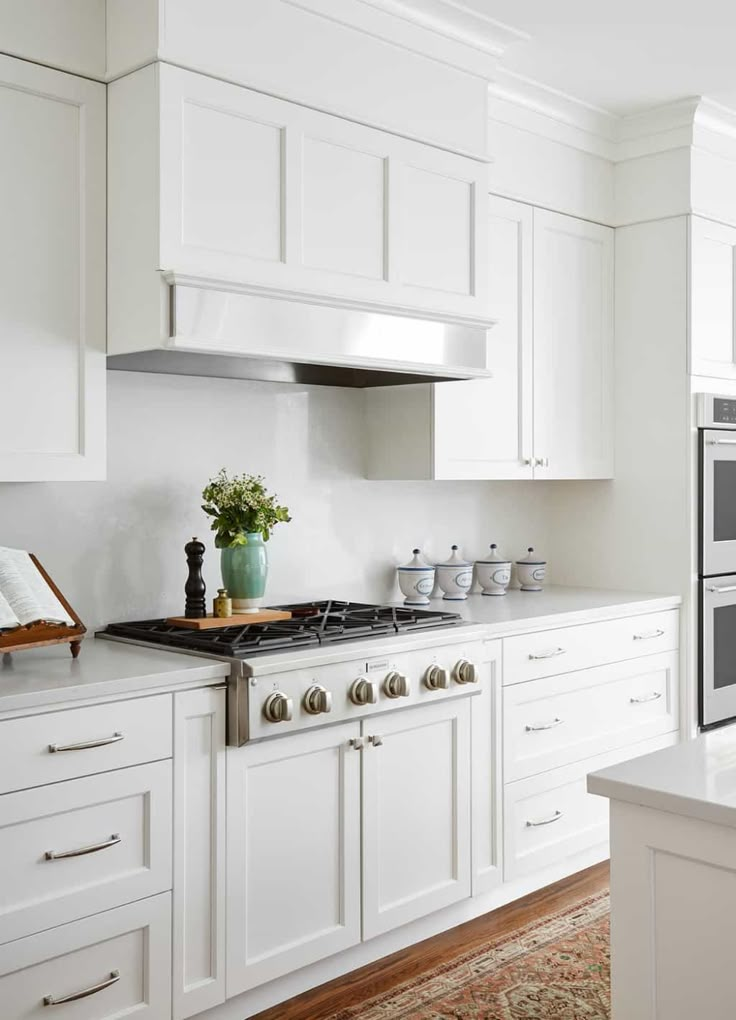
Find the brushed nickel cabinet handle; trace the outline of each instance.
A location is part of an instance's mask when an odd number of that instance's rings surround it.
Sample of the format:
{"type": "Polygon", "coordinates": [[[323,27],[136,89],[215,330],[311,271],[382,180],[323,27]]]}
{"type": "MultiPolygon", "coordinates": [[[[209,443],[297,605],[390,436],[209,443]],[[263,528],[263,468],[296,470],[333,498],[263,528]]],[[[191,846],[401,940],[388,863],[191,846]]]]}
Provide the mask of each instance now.
{"type": "Polygon", "coordinates": [[[71,850],[63,851],[47,851],[45,854],[45,860],[57,860],[83,856],[104,850],[120,843],[123,838],[118,834],[113,834],[108,840],[95,844],[71,850]]]}
{"type": "Polygon", "coordinates": [[[660,699],[662,696],[662,692],[653,692],[650,694],[639,697],[630,697],[630,704],[642,704],[652,702],[660,699]]]}
{"type": "Polygon", "coordinates": [[[529,653],[529,660],[539,660],[554,657],[565,654],[566,650],[563,648],[559,647],[555,649],[540,653],[529,653]]]}
{"type": "Polygon", "coordinates": [[[362,750],[364,747],[364,742],[363,738],[357,737],[359,738],[351,738],[349,741],[349,746],[356,750],[362,750]]]}
{"type": "Polygon", "coordinates": [[[125,738],[123,732],[115,732],[110,736],[66,745],[52,744],[48,746],[49,753],[55,753],[96,748],[119,742],[125,738]]]}
{"type": "Polygon", "coordinates": [[[558,717],[545,723],[526,725],[524,730],[527,732],[538,732],[552,729],[564,722],[564,720],[558,717]]]}
{"type": "Polygon", "coordinates": [[[562,811],[556,810],[553,815],[545,819],[535,820],[527,820],[526,825],[528,827],[537,827],[547,825],[557,821],[564,816],[562,811]]]}
{"type": "Polygon", "coordinates": [[[378,747],[383,745],[383,738],[379,735],[372,735],[367,738],[368,740],[374,747],[378,747]]]}
{"type": "Polygon", "coordinates": [[[652,631],[633,635],[633,640],[645,640],[657,638],[663,636],[665,633],[664,629],[658,628],[652,631]]]}
{"type": "Polygon", "coordinates": [[[114,969],[110,974],[109,978],[98,984],[77,992],[61,997],[57,997],[50,995],[44,996],[43,1001],[43,1006],[55,1006],[77,1001],[95,994],[111,986],[120,980],[120,972],[114,969]]]}

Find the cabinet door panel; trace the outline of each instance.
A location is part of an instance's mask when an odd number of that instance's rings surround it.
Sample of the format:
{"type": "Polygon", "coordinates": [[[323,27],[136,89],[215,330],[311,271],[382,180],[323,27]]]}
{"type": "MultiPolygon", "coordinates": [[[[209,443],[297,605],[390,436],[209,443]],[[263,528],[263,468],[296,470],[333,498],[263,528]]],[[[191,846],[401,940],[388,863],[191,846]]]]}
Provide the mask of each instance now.
{"type": "Polygon", "coordinates": [[[691,218],[691,302],[690,347],[691,373],[698,375],[732,379],[736,377],[736,329],[734,315],[734,282],[736,270],[734,255],[736,248],[736,228],[695,217],[691,218]]]}
{"type": "Polygon", "coordinates": [[[611,478],[613,468],[613,230],[566,216],[534,209],[534,434],[535,478],[611,478]]]}
{"type": "Polygon", "coordinates": [[[493,197],[490,201],[488,274],[491,312],[498,321],[489,333],[489,364],[494,374],[491,379],[433,384],[434,477],[438,479],[511,479],[532,477],[532,210],[530,206],[493,197]]]}
{"type": "Polygon", "coordinates": [[[228,752],[228,865],[228,946],[227,993],[229,997],[353,945],[360,940],[360,754],[348,741],[360,735],[358,722],[249,745],[228,752]]]}
{"type": "Polygon", "coordinates": [[[473,183],[411,165],[402,167],[401,185],[402,243],[400,267],[403,282],[416,286],[469,295],[473,290],[472,233],[473,183]]]}
{"type": "Polygon", "coordinates": [[[381,742],[378,746],[369,741],[363,755],[363,936],[367,939],[470,896],[470,699],[461,698],[448,703],[410,709],[363,724],[366,735],[380,734],[381,742]]]}
{"type": "Polygon", "coordinates": [[[0,405],[0,481],[101,479],[105,468],[105,86],[0,55],[0,131],[2,138],[0,190],[4,196],[0,253],[0,363],[5,384],[0,405]]]}

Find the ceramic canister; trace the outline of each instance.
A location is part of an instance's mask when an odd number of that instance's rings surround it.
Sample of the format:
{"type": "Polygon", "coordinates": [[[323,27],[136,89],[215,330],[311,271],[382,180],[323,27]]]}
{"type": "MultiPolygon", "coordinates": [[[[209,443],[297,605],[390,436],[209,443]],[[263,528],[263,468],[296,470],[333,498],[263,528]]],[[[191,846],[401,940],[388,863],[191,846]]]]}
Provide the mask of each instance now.
{"type": "Polygon", "coordinates": [[[406,605],[425,605],[429,603],[435,580],[435,569],[421,558],[421,550],[416,547],[413,551],[413,558],[406,564],[397,568],[399,584],[406,605]]]}
{"type": "Polygon", "coordinates": [[[505,595],[511,578],[511,561],[500,556],[497,551],[497,546],[494,542],[490,547],[491,552],[488,558],[484,560],[478,560],[475,565],[477,578],[482,588],[482,595],[505,595]]]}
{"type": "Polygon", "coordinates": [[[473,569],[472,564],[462,559],[459,554],[457,545],[453,545],[451,557],[444,563],[437,564],[436,568],[438,584],[444,593],[443,598],[447,600],[463,600],[467,598],[467,594],[472,586],[473,578],[473,569]]]}
{"type": "Polygon", "coordinates": [[[534,554],[534,547],[528,547],[527,556],[521,559],[516,561],[517,574],[522,591],[541,591],[546,571],[546,561],[539,558],[539,556],[534,554]]]}

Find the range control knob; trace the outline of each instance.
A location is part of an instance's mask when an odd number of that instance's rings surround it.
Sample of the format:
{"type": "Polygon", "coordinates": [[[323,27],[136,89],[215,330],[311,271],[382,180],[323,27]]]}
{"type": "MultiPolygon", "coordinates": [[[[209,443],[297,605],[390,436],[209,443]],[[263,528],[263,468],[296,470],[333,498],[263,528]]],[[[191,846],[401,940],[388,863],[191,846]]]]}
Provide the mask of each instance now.
{"type": "Polygon", "coordinates": [[[459,684],[471,684],[478,683],[479,679],[479,673],[475,664],[469,660],[465,659],[460,659],[455,665],[453,669],[453,679],[459,684]]]}
{"type": "Polygon", "coordinates": [[[378,699],[378,691],[377,684],[364,678],[359,678],[352,683],[349,693],[350,700],[356,705],[361,706],[369,704],[375,704],[378,699]]]}
{"type": "Polygon", "coordinates": [[[318,684],[313,684],[306,692],[304,698],[304,708],[307,713],[314,715],[330,712],[332,707],[332,694],[325,688],[318,684]]]}
{"type": "Polygon", "coordinates": [[[445,689],[449,688],[450,678],[448,670],[436,664],[432,664],[425,672],[424,677],[424,684],[430,690],[436,690],[445,689]]]}
{"type": "Polygon", "coordinates": [[[409,696],[411,692],[411,687],[410,682],[407,676],[397,671],[390,671],[385,677],[383,685],[383,690],[387,697],[394,699],[409,696]]]}
{"type": "Polygon", "coordinates": [[[265,702],[263,711],[265,718],[270,722],[275,723],[292,720],[293,712],[293,704],[292,699],[288,697],[280,691],[275,691],[268,696],[265,702]]]}

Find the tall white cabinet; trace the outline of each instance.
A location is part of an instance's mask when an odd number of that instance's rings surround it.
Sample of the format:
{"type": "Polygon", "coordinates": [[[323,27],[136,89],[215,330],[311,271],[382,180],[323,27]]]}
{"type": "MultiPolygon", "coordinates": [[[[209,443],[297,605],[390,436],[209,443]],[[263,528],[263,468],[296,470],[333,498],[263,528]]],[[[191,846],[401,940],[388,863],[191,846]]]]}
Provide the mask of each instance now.
{"type": "Polygon", "coordinates": [[[105,85],[0,55],[0,134],[2,141],[0,192],[3,196],[0,253],[0,368],[4,382],[0,403],[0,481],[80,480],[105,478],[105,182],[106,108],[105,85]]]}
{"type": "Polygon", "coordinates": [[[366,473],[371,478],[498,479],[574,479],[605,478],[613,476],[614,231],[610,228],[508,200],[491,197],[489,228],[489,283],[492,313],[499,321],[490,334],[488,363],[493,372],[493,379],[368,389],[366,403],[368,446],[366,473]]]}

